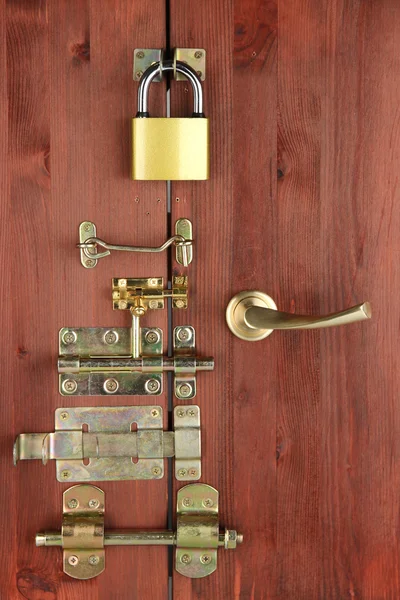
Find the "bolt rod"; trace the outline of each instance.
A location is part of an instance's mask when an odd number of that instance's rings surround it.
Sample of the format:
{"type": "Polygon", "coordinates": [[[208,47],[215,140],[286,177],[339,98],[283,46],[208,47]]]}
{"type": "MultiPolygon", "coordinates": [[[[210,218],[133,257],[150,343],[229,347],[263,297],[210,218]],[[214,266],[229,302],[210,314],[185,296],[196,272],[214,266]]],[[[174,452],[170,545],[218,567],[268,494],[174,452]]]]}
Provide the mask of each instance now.
{"type": "MultiPolygon", "coordinates": [[[[102,372],[149,372],[154,373],[158,372],[175,371],[174,357],[162,357],[162,365],[158,366],[144,367],[141,358],[120,357],[116,356],[111,358],[74,358],[70,361],[64,357],[59,360],[59,373],[78,373],[99,371],[102,372]]],[[[187,360],[191,363],[191,371],[208,371],[214,369],[214,359],[210,357],[208,358],[198,358],[194,357],[187,360]]],[[[179,361],[184,362],[185,357],[181,357],[179,361]]],[[[176,372],[179,372],[179,367],[176,372]]]]}
{"type": "MultiPolygon", "coordinates": [[[[107,546],[173,546],[177,544],[176,535],[174,531],[156,531],[152,532],[142,531],[128,531],[124,532],[105,532],[104,539],[104,545],[107,546]]],[[[35,540],[37,546],[62,546],[62,537],[61,533],[55,532],[37,533],[35,540]]],[[[218,546],[225,546],[225,533],[220,533],[219,536],[218,546]]],[[[241,543],[244,537],[239,534],[237,536],[237,543],[241,543]]]]}

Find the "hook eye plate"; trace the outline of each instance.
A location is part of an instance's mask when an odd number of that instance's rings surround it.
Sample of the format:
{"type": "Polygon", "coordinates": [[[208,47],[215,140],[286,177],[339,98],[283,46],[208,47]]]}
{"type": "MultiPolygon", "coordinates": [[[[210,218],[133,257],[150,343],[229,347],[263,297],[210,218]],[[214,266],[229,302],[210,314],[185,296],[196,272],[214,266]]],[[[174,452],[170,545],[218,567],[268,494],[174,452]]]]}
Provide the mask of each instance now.
{"type": "Polygon", "coordinates": [[[245,314],[248,309],[255,306],[270,309],[277,310],[277,306],[272,298],[266,294],[259,291],[244,291],[235,295],[230,301],[226,310],[226,319],[228,327],[235,336],[246,341],[258,341],[267,337],[272,333],[273,329],[256,329],[248,325],[245,320],[245,314]]]}

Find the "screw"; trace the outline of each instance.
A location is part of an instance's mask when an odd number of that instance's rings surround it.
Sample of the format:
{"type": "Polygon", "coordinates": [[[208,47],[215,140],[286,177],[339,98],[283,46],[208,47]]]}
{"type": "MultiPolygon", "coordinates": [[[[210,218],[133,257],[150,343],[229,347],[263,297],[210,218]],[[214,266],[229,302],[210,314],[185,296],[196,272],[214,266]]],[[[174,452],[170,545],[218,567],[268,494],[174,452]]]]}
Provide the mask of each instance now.
{"type": "Polygon", "coordinates": [[[100,561],[100,560],[99,556],[95,555],[91,555],[88,560],[89,564],[93,565],[97,565],[100,561]]]}
{"type": "Polygon", "coordinates": [[[127,301],[123,300],[120,300],[118,303],[118,308],[123,310],[127,308],[128,304],[127,301]]]}
{"type": "Polygon", "coordinates": [[[71,394],[76,391],[77,387],[77,383],[73,380],[69,379],[65,381],[64,381],[62,385],[63,390],[67,393],[71,394]]]}
{"type": "Polygon", "coordinates": [[[178,470],[178,476],[181,477],[185,477],[187,474],[187,470],[183,468],[178,470]]]}
{"type": "Polygon", "coordinates": [[[90,259],[87,259],[85,262],[86,266],[89,267],[93,267],[95,263],[94,260],[90,259]]]}
{"type": "Polygon", "coordinates": [[[105,381],[103,386],[104,390],[108,393],[114,393],[118,390],[119,386],[118,382],[114,379],[110,378],[105,381]]]}
{"type": "Polygon", "coordinates": [[[186,413],[187,412],[183,409],[177,409],[176,414],[179,417],[184,417],[186,413]]]}
{"type": "Polygon", "coordinates": [[[107,344],[111,345],[116,343],[118,339],[118,336],[116,332],[112,331],[108,331],[104,336],[104,339],[107,344]]]}
{"type": "Polygon", "coordinates": [[[139,51],[136,53],[136,57],[139,59],[143,59],[145,55],[143,51],[139,51]]]}
{"type": "Polygon", "coordinates": [[[75,332],[71,331],[66,331],[63,336],[63,340],[65,344],[69,345],[75,342],[77,338],[77,336],[75,332]]]}
{"type": "Polygon", "coordinates": [[[91,230],[92,226],[90,223],[85,223],[84,228],[83,226],[84,231],[89,232],[91,230]]]}
{"type": "Polygon", "coordinates": [[[192,417],[196,416],[197,412],[195,409],[189,409],[187,412],[188,415],[192,417]]]}
{"type": "Polygon", "coordinates": [[[205,554],[200,557],[200,559],[201,563],[205,565],[210,563],[211,561],[212,560],[210,555],[205,554]]]}
{"type": "Polygon", "coordinates": [[[68,470],[65,470],[61,471],[61,478],[64,479],[69,479],[71,476],[71,472],[68,470]]]}
{"type": "Polygon", "coordinates": [[[192,477],[196,477],[197,475],[197,469],[193,468],[190,468],[188,471],[189,476],[192,477]]]}
{"type": "Polygon", "coordinates": [[[214,503],[211,498],[205,498],[202,503],[204,507],[209,508],[211,508],[212,507],[214,503]]]}
{"type": "Polygon", "coordinates": [[[197,74],[200,79],[202,76],[202,72],[200,71],[196,71],[197,74]]]}
{"type": "Polygon", "coordinates": [[[192,506],[193,505],[193,501],[192,498],[186,497],[182,500],[182,502],[183,506],[188,507],[192,506]]]}
{"type": "Polygon", "coordinates": [[[145,388],[148,393],[153,394],[157,393],[160,389],[160,382],[155,379],[149,379],[145,384],[145,388]]]}
{"type": "Polygon", "coordinates": [[[140,202],[140,198],[139,197],[135,197],[135,202],[138,203],[140,202]]]}
{"type": "Polygon", "coordinates": [[[72,509],[74,509],[78,507],[79,505],[79,503],[77,499],[70,499],[72,500],[68,501],[68,507],[72,509]]]}
{"type": "Polygon", "coordinates": [[[189,397],[192,393],[192,387],[191,385],[187,383],[183,383],[178,386],[178,395],[183,398],[185,398],[189,397]]]}
{"type": "Polygon", "coordinates": [[[183,300],[179,299],[177,300],[176,300],[174,304],[175,304],[175,308],[182,309],[180,308],[184,308],[185,304],[185,302],[183,300]]]}
{"type": "Polygon", "coordinates": [[[99,500],[95,499],[90,499],[88,503],[89,508],[96,509],[94,508],[98,508],[100,503],[99,500]]]}
{"type": "Polygon", "coordinates": [[[159,410],[155,409],[154,408],[151,412],[152,417],[154,417],[154,418],[159,416],[159,410]]]}
{"type": "Polygon", "coordinates": [[[180,558],[181,562],[184,564],[189,564],[191,561],[192,560],[190,555],[188,554],[183,554],[180,558]]]}
{"type": "Polygon", "coordinates": [[[121,287],[126,287],[127,285],[127,280],[125,279],[119,279],[118,282],[118,286],[121,287]]]}
{"type": "Polygon", "coordinates": [[[60,413],[60,419],[63,420],[67,420],[69,417],[69,413],[67,412],[64,412],[60,413]]]}
{"type": "Polygon", "coordinates": [[[156,286],[158,282],[156,278],[153,278],[149,280],[149,285],[154,286],[156,286]]]}
{"type": "Polygon", "coordinates": [[[144,72],[140,70],[136,72],[136,78],[139,79],[142,77],[143,73],[144,72]]]}
{"type": "Polygon", "coordinates": [[[159,467],[153,467],[152,470],[152,474],[155,476],[159,476],[161,473],[161,468],[159,467]]]}
{"type": "Polygon", "coordinates": [[[158,332],[154,331],[148,331],[146,334],[145,338],[148,344],[154,344],[158,342],[160,338],[158,332]]]}
{"type": "Polygon", "coordinates": [[[158,307],[158,301],[156,300],[150,300],[149,303],[149,308],[152,309],[157,309],[158,307]]]}
{"type": "Polygon", "coordinates": [[[197,59],[199,59],[203,57],[203,52],[198,50],[194,53],[194,57],[197,59]]]}
{"type": "Polygon", "coordinates": [[[68,562],[71,566],[75,566],[74,567],[78,565],[79,561],[78,557],[74,555],[72,555],[68,558],[68,562]]]}
{"type": "Polygon", "coordinates": [[[176,335],[177,335],[178,340],[182,342],[185,342],[191,339],[192,335],[191,331],[186,327],[181,327],[183,328],[179,328],[176,335]]]}

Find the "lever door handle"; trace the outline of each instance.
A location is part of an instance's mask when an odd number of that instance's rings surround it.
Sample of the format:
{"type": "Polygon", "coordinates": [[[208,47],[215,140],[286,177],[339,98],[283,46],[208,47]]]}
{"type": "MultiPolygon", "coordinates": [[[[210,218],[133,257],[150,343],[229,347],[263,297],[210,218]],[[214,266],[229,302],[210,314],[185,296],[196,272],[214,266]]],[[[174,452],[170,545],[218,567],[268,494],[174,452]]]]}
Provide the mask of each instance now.
{"type": "Polygon", "coordinates": [[[299,315],[278,311],[275,303],[271,297],[261,291],[243,291],[233,297],[229,303],[226,312],[226,318],[228,326],[235,335],[243,340],[254,341],[263,339],[272,333],[273,329],[308,329],[338,326],[364,320],[371,318],[371,308],[368,302],[363,303],[342,311],[322,316],[313,316],[299,315]]]}

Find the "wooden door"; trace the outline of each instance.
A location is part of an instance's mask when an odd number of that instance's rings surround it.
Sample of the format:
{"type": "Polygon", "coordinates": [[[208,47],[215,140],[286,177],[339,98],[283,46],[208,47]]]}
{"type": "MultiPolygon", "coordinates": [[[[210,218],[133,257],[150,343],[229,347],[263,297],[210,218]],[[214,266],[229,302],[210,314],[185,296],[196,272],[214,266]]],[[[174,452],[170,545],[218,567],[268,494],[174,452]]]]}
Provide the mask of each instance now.
{"type": "MultiPolygon", "coordinates": [[[[400,313],[396,296],[400,287],[399,188],[400,6],[396,0],[288,0],[111,2],[3,1],[2,20],[0,145],[2,288],[3,298],[1,448],[3,483],[0,490],[2,529],[1,598],[38,600],[139,598],[289,600],[395,599],[400,596],[398,527],[400,470],[397,343],[400,313]],[[106,573],[88,582],[74,581],[61,573],[61,550],[34,548],[35,531],[60,527],[62,484],[56,483],[53,466],[27,463],[12,467],[11,452],[14,435],[26,431],[52,431],[55,409],[65,401],[57,393],[57,331],[63,325],[125,325],[125,316],[111,311],[109,280],[115,275],[171,277],[179,268],[164,255],[113,256],[89,272],[81,267],[75,246],[79,222],[91,218],[110,240],[155,245],[168,236],[179,216],[192,218],[196,252],[190,269],[190,305],[185,315],[174,313],[170,325],[185,323],[196,326],[198,353],[215,356],[215,372],[199,375],[197,400],[202,409],[202,480],[220,490],[220,523],[244,533],[244,542],[236,551],[220,551],[217,573],[197,581],[176,574],[162,548],[108,548],[106,573]],[[201,47],[207,49],[207,78],[203,85],[211,135],[211,176],[208,182],[172,182],[169,212],[165,183],[129,181],[129,120],[136,110],[136,85],[132,80],[132,55],[134,47],[201,47]],[[225,307],[235,292],[254,288],[269,293],[283,311],[324,315],[368,299],[372,305],[372,321],[324,330],[277,332],[260,343],[245,342],[233,337],[225,323],[225,307]]],[[[173,514],[177,485],[167,480],[101,484],[107,495],[107,528],[165,528],[173,514]]],[[[190,89],[185,83],[171,82],[172,115],[190,111],[190,89]]],[[[165,110],[165,93],[161,86],[151,96],[155,115],[165,110]]],[[[147,399],[114,397],[112,403],[145,403],[147,399]]],[[[168,327],[166,313],[155,324],[168,327]]],[[[159,401],[167,410],[167,395],[159,401]]]]}

